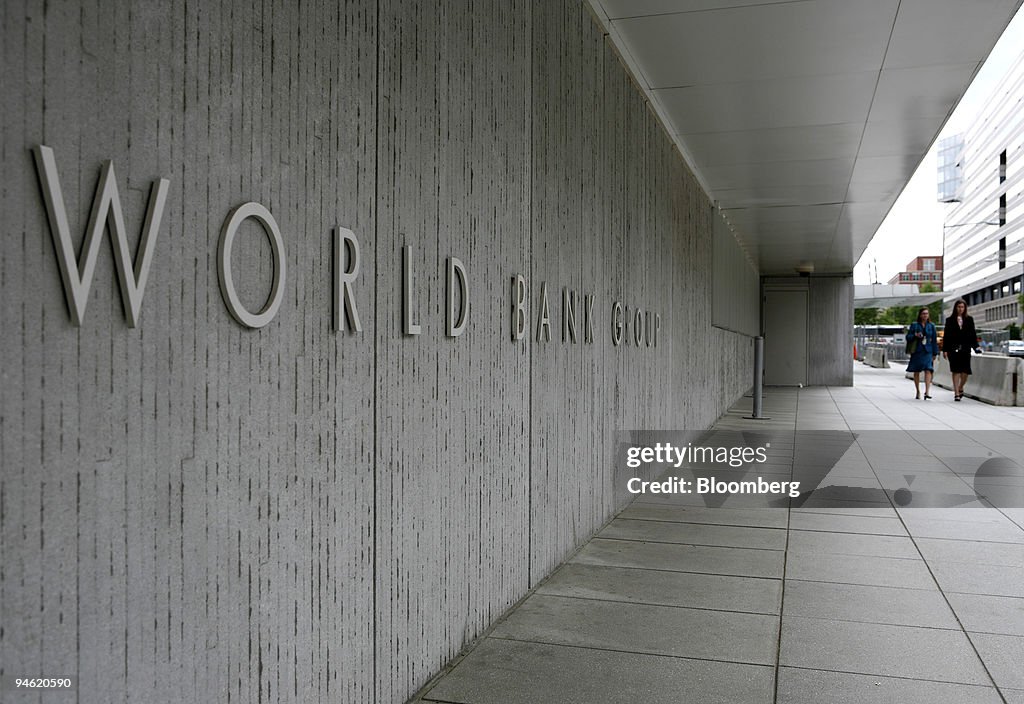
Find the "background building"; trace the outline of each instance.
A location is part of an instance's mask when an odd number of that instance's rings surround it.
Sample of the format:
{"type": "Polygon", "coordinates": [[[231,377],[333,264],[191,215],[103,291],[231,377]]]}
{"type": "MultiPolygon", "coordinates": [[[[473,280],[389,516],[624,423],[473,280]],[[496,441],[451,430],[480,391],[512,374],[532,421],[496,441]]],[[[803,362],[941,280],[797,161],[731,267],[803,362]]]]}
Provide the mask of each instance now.
{"type": "MultiPolygon", "coordinates": [[[[1024,56],[1022,52],[994,92],[979,119],[963,136],[962,157],[956,162],[964,180],[948,213],[944,227],[945,289],[951,293],[945,302],[947,312],[956,298],[965,298],[978,324],[990,328],[1001,328],[1020,321],[1021,312],[1018,297],[1021,293],[1024,274],[1024,85],[1024,56]]],[[[949,165],[940,157],[940,183],[951,182],[946,173],[949,165]]],[[[949,190],[940,186],[940,201],[949,190]]]]}
{"type": "Polygon", "coordinates": [[[917,285],[919,289],[924,285],[929,284],[936,287],[936,290],[941,290],[943,285],[943,256],[918,256],[907,264],[904,271],[897,273],[887,282],[891,285],[900,284],[912,284],[917,285]]]}

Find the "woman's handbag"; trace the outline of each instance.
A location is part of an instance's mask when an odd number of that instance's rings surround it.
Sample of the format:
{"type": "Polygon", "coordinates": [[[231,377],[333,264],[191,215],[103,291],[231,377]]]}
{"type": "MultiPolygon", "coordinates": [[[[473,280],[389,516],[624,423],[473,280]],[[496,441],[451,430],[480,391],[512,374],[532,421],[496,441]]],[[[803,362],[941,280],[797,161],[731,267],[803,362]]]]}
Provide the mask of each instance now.
{"type": "MultiPolygon", "coordinates": [[[[908,355],[912,355],[915,353],[918,346],[918,340],[916,336],[908,340],[906,344],[906,352],[908,355]]],[[[914,326],[911,326],[911,332],[914,332],[913,329],[914,326]]]]}

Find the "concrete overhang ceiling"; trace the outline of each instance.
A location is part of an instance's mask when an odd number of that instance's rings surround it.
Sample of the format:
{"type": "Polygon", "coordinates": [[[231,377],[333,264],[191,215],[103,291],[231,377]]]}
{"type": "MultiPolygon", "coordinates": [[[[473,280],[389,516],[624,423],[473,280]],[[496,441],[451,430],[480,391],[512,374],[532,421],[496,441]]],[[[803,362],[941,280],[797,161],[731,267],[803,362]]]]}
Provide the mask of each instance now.
{"type": "Polygon", "coordinates": [[[713,201],[717,203],[762,273],[792,274],[796,267],[810,262],[816,272],[850,272],[1020,4],[1020,0],[590,0],[592,8],[713,201]]]}

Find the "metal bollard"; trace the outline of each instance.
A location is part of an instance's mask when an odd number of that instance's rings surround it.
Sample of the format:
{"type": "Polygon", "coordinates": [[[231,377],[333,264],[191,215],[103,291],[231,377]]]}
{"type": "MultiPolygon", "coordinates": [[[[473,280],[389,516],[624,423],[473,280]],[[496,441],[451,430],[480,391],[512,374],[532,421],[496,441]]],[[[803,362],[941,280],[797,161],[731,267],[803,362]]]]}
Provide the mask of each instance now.
{"type": "Polygon", "coordinates": [[[764,362],[764,340],[763,336],[758,336],[754,338],[754,367],[753,390],[753,406],[752,415],[744,417],[747,419],[769,419],[762,415],[763,407],[763,384],[764,362]]]}

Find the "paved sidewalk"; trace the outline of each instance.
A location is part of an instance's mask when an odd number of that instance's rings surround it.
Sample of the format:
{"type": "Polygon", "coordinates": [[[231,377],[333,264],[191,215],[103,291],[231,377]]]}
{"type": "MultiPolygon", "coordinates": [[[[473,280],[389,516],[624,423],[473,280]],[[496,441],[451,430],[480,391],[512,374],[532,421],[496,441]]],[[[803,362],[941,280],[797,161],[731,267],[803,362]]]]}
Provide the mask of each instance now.
{"type": "Polygon", "coordinates": [[[814,490],[783,508],[767,508],[764,496],[733,496],[716,508],[694,495],[643,496],[632,503],[428,688],[421,701],[473,704],[683,702],[700,703],[957,704],[1024,703],[1024,485],[1024,474],[1015,460],[1024,457],[1024,409],[994,408],[969,399],[954,404],[951,392],[936,388],[933,401],[914,401],[913,386],[898,369],[876,370],[857,365],[853,388],[768,389],[765,400],[766,421],[745,421],[751,399],[745,399],[718,422],[713,431],[737,437],[744,432],[773,432],[771,459],[758,473],[773,479],[803,478],[814,490]]]}

